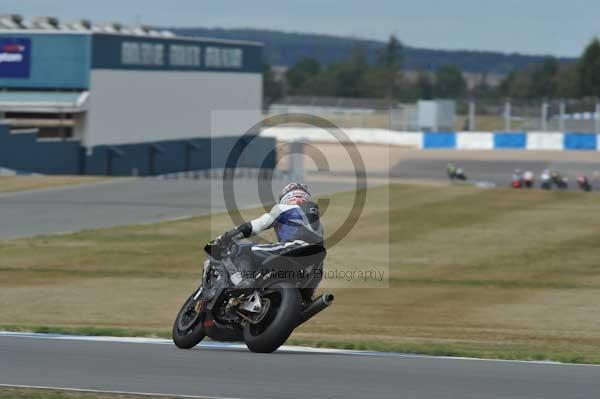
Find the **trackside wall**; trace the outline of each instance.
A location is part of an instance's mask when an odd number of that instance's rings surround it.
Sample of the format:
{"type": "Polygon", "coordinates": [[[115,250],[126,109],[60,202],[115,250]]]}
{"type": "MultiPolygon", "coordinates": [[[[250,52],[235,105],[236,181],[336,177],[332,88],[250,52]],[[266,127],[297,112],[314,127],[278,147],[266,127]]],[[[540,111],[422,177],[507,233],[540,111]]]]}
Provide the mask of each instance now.
{"type": "Polygon", "coordinates": [[[407,146],[422,149],[491,150],[536,150],[573,151],[600,151],[600,135],[592,133],[570,132],[565,133],[555,132],[412,132],[406,132],[378,129],[351,128],[343,129],[345,136],[339,140],[324,129],[316,128],[288,127],[271,127],[263,129],[261,137],[270,137],[282,141],[332,142],[339,141],[351,141],[357,143],[407,146]]]}

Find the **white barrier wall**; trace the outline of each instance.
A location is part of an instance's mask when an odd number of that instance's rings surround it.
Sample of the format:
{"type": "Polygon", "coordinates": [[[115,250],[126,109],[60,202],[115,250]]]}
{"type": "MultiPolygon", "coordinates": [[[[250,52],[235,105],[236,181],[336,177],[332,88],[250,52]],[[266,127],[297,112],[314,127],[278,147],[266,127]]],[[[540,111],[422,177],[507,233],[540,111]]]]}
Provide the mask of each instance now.
{"type": "Polygon", "coordinates": [[[380,144],[405,146],[421,148],[422,144],[422,133],[416,132],[400,132],[383,129],[374,129],[354,128],[340,129],[345,134],[337,138],[334,132],[328,132],[327,130],[315,127],[272,127],[263,129],[260,136],[276,138],[281,141],[297,141],[299,140],[321,142],[350,142],[366,144],[380,144]]]}
{"type": "Polygon", "coordinates": [[[263,129],[262,136],[275,138],[280,141],[300,141],[337,142],[350,141],[356,143],[406,146],[421,149],[491,150],[547,150],[600,151],[600,135],[586,133],[532,132],[430,132],[423,133],[415,132],[403,132],[381,129],[371,129],[357,128],[341,129],[344,133],[343,137],[337,137],[324,129],[311,127],[272,127],[263,129]]]}
{"type": "Polygon", "coordinates": [[[563,150],[564,136],[561,132],[530,132],[527,136],[527,149],[534,150],[563,150]]]}
{"type": "Polygon", "coordinates": [[[466,133],[465,132],[461,133],[457,133],[456,146],[457,149],[462,149],[466,150],[473,149],[486,150],[490,150],[494,149],[494,134],[490,132],[470,132],[466,133]]]}

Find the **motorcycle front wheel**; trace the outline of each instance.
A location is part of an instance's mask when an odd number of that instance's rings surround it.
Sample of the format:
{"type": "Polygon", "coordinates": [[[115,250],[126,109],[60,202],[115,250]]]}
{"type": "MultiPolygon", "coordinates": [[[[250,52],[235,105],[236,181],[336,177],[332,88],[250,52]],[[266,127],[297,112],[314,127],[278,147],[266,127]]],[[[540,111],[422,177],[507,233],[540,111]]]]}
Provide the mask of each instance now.
{"type": "Polygon", "coordinates": [[[195,292],[186,301],[179,312],[175,320],[172,331],[172,339],[176,346],[181,349],[189,349],[195,346],[203,340],[206,334],[202,325],[202,313],[199,307],[200,307],[199,300],[194,300],[195,292]]]}
{"type": "Polygon", "coordinates": [[[258,324],[252,324],[248,323],[244,328],[244,340],[249,350],[259,353],[271,353],[278,349],[289,337],[298,323],[302,306],[301,296],[299,290],[289,283],[277,283],[266,289],[262,297],[268,299],[268,305],[269,307],[265,316],[258,324]]]}

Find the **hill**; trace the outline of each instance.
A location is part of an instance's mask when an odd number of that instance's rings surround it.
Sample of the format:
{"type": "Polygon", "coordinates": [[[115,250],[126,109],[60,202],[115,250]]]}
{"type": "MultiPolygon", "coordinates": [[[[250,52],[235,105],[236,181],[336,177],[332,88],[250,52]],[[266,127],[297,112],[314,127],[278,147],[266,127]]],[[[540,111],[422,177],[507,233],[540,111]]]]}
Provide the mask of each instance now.
{"type": "MultiPolygon", "coordinates": [[[[323,64],[329,64],[340,60],[347,56],[354,46],[362,47],[372,62],[375,58],[378,50],[385,44],[381,41],[307,33],[295,33],[271,30],[249,29],[195,28],[167,28],[178,34],[188,36],[201,36],[228,39],[239,39],[263,42],[266,46],[265,52],[266,62],[275,66],[291,66],[303,57],[314,57],[323,64]]],[[[515,69],[519,69],[531,64],[540,63],[549,56],[541,55],[526,55],[515,53],[509,54],[489,51],[447,50],[428,49],[406,46],[404,52],[404,65],[407,70],[435,70],[443,65],[452,64],[459,66],[466,72],[481,73],[494,73],[505,74],[515,69]]],[[[561,58],[560,62],[569,62],[575,59],[561,58]]]]}

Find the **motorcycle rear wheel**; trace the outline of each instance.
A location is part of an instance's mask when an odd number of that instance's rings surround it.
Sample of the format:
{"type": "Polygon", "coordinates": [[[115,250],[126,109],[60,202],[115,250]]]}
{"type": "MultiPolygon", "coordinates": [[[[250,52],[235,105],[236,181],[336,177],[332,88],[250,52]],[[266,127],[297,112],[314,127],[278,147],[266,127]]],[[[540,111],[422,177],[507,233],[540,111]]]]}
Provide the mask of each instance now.
{"type": "Polygon", "coordinates": [[[259,353],[271,353],[278,349],[289,337],[298,323],[302,306],[302,300],[299,290],[291,284],[287,283],[277,283],[267,289],[263,297],[267,297],[270,301],[269,310],[261,322],[257,324],[252,324],[248,323],[244,328],[244,340],[249,350],[259,353]]]}
{"type": "Polygon", "coordinates": [[[186,301],[179,312],[175,320],[172,331],[172,339],[176,346],[181,349],[191,349],[199,343],[205,338],[206,334],[202,325],[202,313],[195,310],[198,301],[194,300],[195,292],[186,301]]]}

